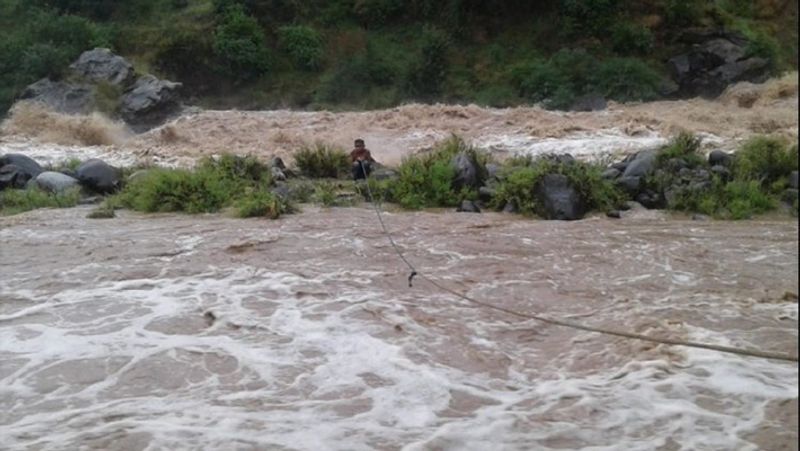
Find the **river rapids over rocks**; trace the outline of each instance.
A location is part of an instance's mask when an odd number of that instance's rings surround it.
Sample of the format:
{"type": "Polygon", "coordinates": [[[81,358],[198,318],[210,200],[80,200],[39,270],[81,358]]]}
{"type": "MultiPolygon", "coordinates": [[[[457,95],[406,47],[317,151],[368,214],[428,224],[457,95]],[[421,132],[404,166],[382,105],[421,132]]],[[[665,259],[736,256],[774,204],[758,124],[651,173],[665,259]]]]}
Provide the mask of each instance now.
{"type": "MultiPolygon", "coordinates": [[[[30,212],[0,219],[0,450],[506,450],[797,450],[798,436],[798,364],[629,340],[524,320],[462,301],[418,278],[408,287],[408,271],[383,233],[369,203],[347,208],[302,207],[302,211],[275,221],[234,219],[223,215],[147,215],[122,211],[112,220],[86,220],[90,207],[30,212]]],[[[448,287],[500,307],[629,332],[798,355],[798,222],[783,217],[737,222],[691,220],[654,211],[631,210],[619,221],[595,215],[577,222],[539,221],[501,213],[402,212],[389,207],[384,218],[400,249],[419,271],[448,287]]],[[[362,136],[378,157],[393,162],[454,132],[498,154],[562,151],[590,158],[659,145],[673,126],[706,134],[711,145],[728,148],[766,123],[785,136],[797,137],[796,82],[794,93],[762,103],[688,101],[613,107],[600,113],[548,113],[537,109],[489,110],[473,107],[413,105],[385,111],[355,113],[195,112],[143,136],[110,133],[101,146],[25,131],[20,116],[5,123],[0,153],[18,151],[43,161],[98,156],[121,165],[147,160],[182,166],[201,156],[225,151],[288,156],[295,143],[319,140],[344,146],[362,136]]]]}

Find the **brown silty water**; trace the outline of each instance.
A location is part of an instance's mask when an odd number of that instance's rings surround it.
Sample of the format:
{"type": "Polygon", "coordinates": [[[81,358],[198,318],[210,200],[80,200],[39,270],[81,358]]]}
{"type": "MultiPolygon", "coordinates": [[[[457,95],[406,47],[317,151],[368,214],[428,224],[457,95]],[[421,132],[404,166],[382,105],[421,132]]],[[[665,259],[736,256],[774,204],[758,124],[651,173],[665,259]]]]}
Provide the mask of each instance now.
{"type": "Polygon", "coordinates": [[[0,129],[0,151],[23,152],[48,161],[68,157],[97,156],[116,164],[151,163],[189,166],[199,157],[222,153],[251,154],[264,158],[279,156],[290,161],[296,149],[319,142],[349,149],[355,138],[362,137],[381,163],[398,164],[405,155],[429,148],[453,133],[501,158],[513,154],[569,153],[580,158],[598,158],[608,155],[617,156],[662,144],[681,129],[693,132],[704,138],[708,150],[716,148],[733,151],[740,141],[757,134],[774,134],[796,140],[798,135],[798,74],[794,72],[760,85],[741,83],[730,88],[716,101],[697,99],[626,104],[611,103],[606,111],[581,113],[554,112],[532,107],[501,109],[484,108],[473,105],[406,105],[391,109],[362,112],[234,111],[191,111],[163,126],[142,135],[130,135],[122,125],[99,116],[67,116],[22,103],[0,129]]]}
{"type": "MultiPolygon", "coordinates": [[[[617,449],[622,450],[797,449],[797,364],[627,340],[521,320],[453,298],[420,279],[409,289],[408,272],[383,234],[369,204],[351,208],[322,209],[311,206],[275,221],[231,219],[222,215],[143,215],[122,211],[116,220],[86,220],[87,208],[32,212],[0,220],[0,298],[0,433],[4,449],[77,449],[440,450],[617,449]]],[[[798,226],[797,221],[697,222],[634,210],[619,222],[596,216],[579,222],[531,221],[513,215],[389,212],[384,217],[404,255],[422,272],[449,287],[503,307],[627,331],[798,355],[798,226]]]]}

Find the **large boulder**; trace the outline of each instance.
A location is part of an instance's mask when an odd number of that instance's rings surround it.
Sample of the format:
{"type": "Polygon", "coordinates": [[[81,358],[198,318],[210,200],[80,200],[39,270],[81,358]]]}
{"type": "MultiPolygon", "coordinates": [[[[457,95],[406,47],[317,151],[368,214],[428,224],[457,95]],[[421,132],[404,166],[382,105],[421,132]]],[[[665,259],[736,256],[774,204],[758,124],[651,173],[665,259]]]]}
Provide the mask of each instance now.
{"type": "Polygon", "coordinates": [[[689,51],[671,58],[668,62],[673,79],[679,87],[677,94],[681,96],[701,96],[711,98],[717,97],[729,85],[743,81],[759,83],[766,80],[770,73],[770,63],[766,59],[750,56],[747,50],[748,40],[740,34],[722,31],[685,33],[683,41],[693,45],[689,51]]]}
{"type": "Polygon", "coordinates": [[[20,99],[31,101],[43,104],[55,111],[70,114],[85,114],[90,113],[94,105],[94,100],[95,90],[91,85],[80,83],[70,83],[62,81],[54,81],[47,78],[38,81],[28,86],[21,94],[20,99]]]}
{"type": "Polygon", "coordinates": [[[654,150],[645,150],[637,153],[635,156],[627,165],[621,177],[643,177],[654,169],[656,165],[657,152],[654,150]]]}
{"type": "Polygon", "coordinates": [[[129,86],[135,80],[135,72],[133,67],[127,60],[120,56],[113,54],[109,49],[101,48],[97,48],[82,53],[78,59],[70,67],[76,74],[94,82],[103,82],[124,87],[129,86]]]}
{"type": "Polygon", "coordinates": [[[121,174],[119,170],[98,159],[90,159],[80,165],[76,170],[76,174],[78,179],[82,185],[91,190],[100,193],[110,193],[115,191],[121,187],[121,174]]]}
{"type": "Polygon", "coordinates": [[[43,190],[55,193],[60,193],[79,186],[79,180],[62,173],[46,171],[38,175],[35,179],[36,185],[43,190]]]}
{"type": "Polygon", "coordinates": [[[14,165],[29,175],[29,178],[34,178],[44,171],[42,167],[34,160],[24,155],[15,153],[9,153],[0,157],[0,167],[7,165],[14,165]]]}
{"type": "Polygon", "coordinates": [[[0,191],[9,188],[23,189],[31,179],[30,174],[17,166],[13,164],[9,164],[0,167],[0,191]]]}
{"type": "Polygon", "coordinates": [[[710,153],[708,158],[708,162],[710,166],[717,166],[717,165],[726,167],[730,166],[733,160],[733,156],[730,154],[721,150],[715,150],[710,153]]]}
{"type": "Polygon", "coordinates": [[[135,83],[123,96],[121,100],[120,110],[122,118],[136,131],[145,131],[162,124],[171,116],[179,112],[180,108],[180,92],[182,84],[159,79],[151,75],[143,75],[135,83]]]}
{"type": "Polygon", "coordinates": [[[450,164],[454,169],[456,174],[453,182],[454,188],[459,189],[465,187],[477,188],[480,183],[479,172],[477,164],[467,152],[460,152],[452,158],[450,164]]]}
{"type": "Polygon", "coordinates": [[[566,176],[559,174],[546,174],[535,188],[535,194],[543,208],[543,214],[546,219],[567,220],[575,220],[583,218],[586,212],[586,207],[585,203],[581,197],[571,184],[566,176]]]}

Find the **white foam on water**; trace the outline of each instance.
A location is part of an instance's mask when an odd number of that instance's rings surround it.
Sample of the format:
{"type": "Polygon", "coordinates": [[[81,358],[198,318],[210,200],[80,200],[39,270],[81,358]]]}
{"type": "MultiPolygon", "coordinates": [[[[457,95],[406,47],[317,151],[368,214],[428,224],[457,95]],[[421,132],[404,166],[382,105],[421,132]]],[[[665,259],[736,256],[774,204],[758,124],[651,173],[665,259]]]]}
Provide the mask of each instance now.
{"type": "MultiPolygon", "coordinates": [[[[417,336],[388,337],[382,324],[361,320],[362,304],[390,307],[395,301],[369,289],[369,279],[378,272],[336,271],[308,277],[241,267],[233,269],[215,269],[185,277],[109,281],[61,292],[49,298],[27,291],[13,293],[38,305],[0,317],[0,354],[25,361],[0,373],[4,413],[0,415],[0,432],[8,449],[73,447],[121,428],[128,434],[147,433],[152,448],[230,449],[233,445],[306,449],[367,449],[403,445],[405,449],[549,449],[561,446],[597,449],[652,449],[671,440],[685,448],[755,449],[737,435],[759,425],[765,400],[796,397],[797,368],[790,365],[694,350],[684,351],[689,361],[679,366],[665,360],[633,361],[617,371],[624,376],[611,379],[607,373],[585,374],[554,373],[544,379],[533,377],[529,369],[512,364],[508,382],[499,385],[494,377],[411,357],[427,350],[419,343],[442,340],[433,329],[416,329],[417,336]],[[480,401],[458,416],[442,416],[460,392],[480,401]],[[708,410],[694,401],[701,393],[726,400],[723,411],[708,410]],[[363,284],[358,293],[332,292],[327,287],[343,279],[363,284]],[[165,333],[154,325],[177,318],[191,329],[186,332],[165,333]],[[103,368],[96,378],[71,375],[85,365],[103,368]],[[202,312],[212,310],[218,319],[213,326],[198,322],[202,312]],[[298,290],[324,293],[324,298],[296,298],[298,290]],[[25,320],[46,308],[52,321],[25,320]],[[272,311],[266,314],[260,305],[268,303],[272,311]],[[42,402],[60,407],[43,410],[42,402]],[[68,365],[53,374],[57,365],[68,365]]],[[[471,343],[493,352],[507,352],[508,344],[487,341],[478,323],[468,330],[471,343]]],[[[691,338],[720,341],[719,336],[696,329],[691,338]]],[[[195,236],[184,239],[190,248],[201,242],[195,236]]]]}

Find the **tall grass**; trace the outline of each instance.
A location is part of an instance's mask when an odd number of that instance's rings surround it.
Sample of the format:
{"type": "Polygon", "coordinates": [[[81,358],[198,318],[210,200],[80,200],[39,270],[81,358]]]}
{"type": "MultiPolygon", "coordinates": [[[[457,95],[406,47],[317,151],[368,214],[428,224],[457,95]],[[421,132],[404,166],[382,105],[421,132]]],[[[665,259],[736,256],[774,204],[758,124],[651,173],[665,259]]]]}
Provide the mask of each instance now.
{"type": "Polygon", "coordinates": [[[318,143],[313,146],[304,147],[295,154],[295,163],[300,172],[307,177],[316,178],[339,178],[347,176],[350,171],[350,161],[349,156],[344,150],[320,143],[318,143]]]}
{"type": "Polygon", "coordinates": [[[36,209],[45,208],[67,208],[76,206],[80,200],[80,188],[74,188],[61,193],[51,193],[35,188],[30,188],[22,190],[11,189],[0,191],[0,215],[12,215],[36,209]]]}
{"type": "Polygon", "coordinates": [[[243,217],[260,216],[277,217],[282,213],[289,211],[289,205],[268,192],[272,182],[269,169],[253,157],[242,157],[230,155],[224,155],[218,158],[209,158],[202,161],[194,170],[174,169],[151,169],[146,174],[127,185],[114,201],[116,205],[146,212],[173,212],[200,213],[215,212],[225,207],[234,206],[238,215],[243,217]]]}

